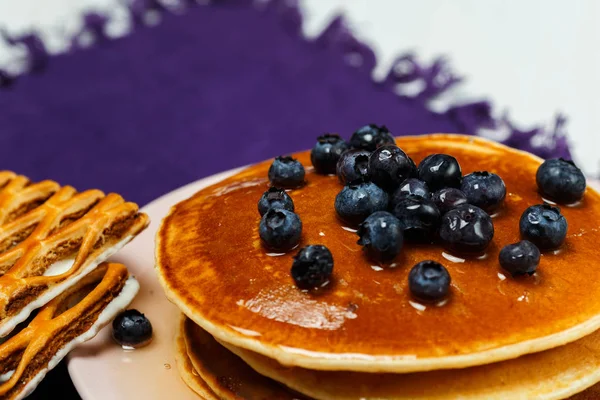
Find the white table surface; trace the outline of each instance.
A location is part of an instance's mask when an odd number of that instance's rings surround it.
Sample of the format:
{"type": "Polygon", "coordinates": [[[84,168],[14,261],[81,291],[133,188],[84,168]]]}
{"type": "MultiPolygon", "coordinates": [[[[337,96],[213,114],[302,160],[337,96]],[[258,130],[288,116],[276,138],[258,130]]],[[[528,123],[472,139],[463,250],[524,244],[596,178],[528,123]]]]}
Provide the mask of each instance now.
{"type": "MultiPolygon", "coordinates": [[[[596,175],[600,168],[600,99],[597,94],[600,90],[600,24],[596,23],[600,15],[600,3],[596,0],[386,0],[300,0],[306,15],[304,28],[307,36],[317,35],[338,12],[345,12],[355,33],[375,49],[379,62],[373,78],[378,79],[386,72],[395,56],[410,49],[427,62],[439,55],[448,55],[456,72],[468,78],[453,95],[460,99],[492,99],[498,115],[507,112],[520,127],[525,128],[538,124],[551,124],[556,111],[564,112],[569,118],[568,130],[576,160],[588,174],[596,175]]],[[[56,52],[65,47],[64,33],[75,32],[79,27],[78,17],[82,10],[92,8],[108,11],[115,18],[108,28],[116,36],[127,31],[119,0],[0,0],[0,25],[12,32],[22,32],[35,27],[43,32],[50,50],[56,52]]],[[[16,70],[20,69],[19,52],[0,45],[0,64],[16,70]]]]}

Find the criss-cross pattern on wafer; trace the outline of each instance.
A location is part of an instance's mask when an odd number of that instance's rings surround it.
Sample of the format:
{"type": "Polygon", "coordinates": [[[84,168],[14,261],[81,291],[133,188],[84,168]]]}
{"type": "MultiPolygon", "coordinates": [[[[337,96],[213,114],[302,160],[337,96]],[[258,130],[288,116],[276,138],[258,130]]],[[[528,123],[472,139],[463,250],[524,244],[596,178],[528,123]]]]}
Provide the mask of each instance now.
{"type": "Polygon", "coordinates": [[[26,319],[33,309],[41,307],[72,285],[146,227],[148,223],[147,215],[139,213],[137,204],[125,201],[117,194],[104,195],[99,189],[80,192],[69,186],[61,187],[53,181],[30,183],[26,177],[5,171],[0,173],[0,337],[6,336],[18,323],[26,319]],[[73,264],[64,271],[54,272],[48,269],[52,264],[65,260],[72,260],[73,264]]]}
{"type": "Polygon", "coordinates": [[[30,393],[49,369],[53,368],[74,345],[92,338],[102,326],[107,324],[123,309],[131,302],[139,287],[135,279],[129,277],[128,271],[122,264],[112,263],[103,263],[95,270],[41,309],[27,326],[0,345],[0,400],[21,399],[30,393]]]}

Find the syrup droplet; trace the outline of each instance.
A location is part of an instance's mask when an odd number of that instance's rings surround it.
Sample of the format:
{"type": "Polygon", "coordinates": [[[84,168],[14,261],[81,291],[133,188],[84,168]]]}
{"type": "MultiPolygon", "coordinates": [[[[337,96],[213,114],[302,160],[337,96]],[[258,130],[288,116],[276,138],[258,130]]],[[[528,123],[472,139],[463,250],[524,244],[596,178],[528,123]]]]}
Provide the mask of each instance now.
{"type": "Polygon", "coordinates": [[[440,301],[435,304],[436,307],[441,307],[447,304],[449,300],[448,299],[444,299],[440,301]]]}
{"type": "Polygon", "coordinates": [[[426,306],[420,303],[412,301],[409,300],[409,304],[418,311],[424,311],[426,310],[426,306]]]}
{"type": "Polygon", "coordinates": [[[452,262],[457,263],[464,263],[466,260],[462,258],[454,256],[445,252],[443,252],[442,255],[444,258],[452,262]]]}

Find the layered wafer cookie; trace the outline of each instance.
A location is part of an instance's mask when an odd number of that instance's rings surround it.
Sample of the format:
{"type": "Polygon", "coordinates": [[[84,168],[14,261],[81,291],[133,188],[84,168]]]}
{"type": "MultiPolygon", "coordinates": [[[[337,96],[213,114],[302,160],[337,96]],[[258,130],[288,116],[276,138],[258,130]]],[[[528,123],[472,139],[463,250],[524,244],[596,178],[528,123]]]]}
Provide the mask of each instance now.
{"type": "Polygon", "coordinates": [[[43,306],[75,284],[128,242],[147,226],[149,217],[139,212],[137,204],[127,202],[117,194],[104,195],[99,189],[80,192],[69,186],[62,187],[52,180],[32,184],[26,177],[5,171],[0,173],[0,337],[6,336],[20,323],[26,320],[32,311],[43,306]]]}
{"type": "Polygon", "coordinates": [[[94,337],[100,329],[112,321],[116,315],[128,306],[139,290],[139,284],[121,263],[103,263],[41,309],[26,327],[15,333],[0,345],[0,400],[22,399],[32,392],[41,381],[49,370],[53,368],[76,346],[94,337]]]}

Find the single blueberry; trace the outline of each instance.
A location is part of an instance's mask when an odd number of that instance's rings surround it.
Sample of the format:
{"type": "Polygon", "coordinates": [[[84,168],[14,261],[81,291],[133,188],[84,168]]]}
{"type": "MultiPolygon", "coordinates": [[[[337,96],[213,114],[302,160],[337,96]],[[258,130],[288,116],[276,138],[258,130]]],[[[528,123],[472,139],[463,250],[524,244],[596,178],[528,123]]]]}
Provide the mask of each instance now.
{"type": "Polygon", "coordinates": [[[484,251],[492,240],[494,235],[494,227],[490,216],[483,210],[475,206],[468,204],[463,204],[447,212],[442,218],[439,233],[440,238],[443,244],[448,250],[459,254],[470,253],[480,253],[484,251]]]}
{"type": "Polygon", "coordinates": [[[325,286],[329,281],[333,271],[334,261],[331,253],[328,248],[322,245],[310,245],[301,249],[294,258],[291,270],[291,274],[297,286],[301,289],[313,289],[325,286]]]}
{"type": "Polygon", "coordinates": [[[393,192],[403,182],[407,179],[416,176],[416,167],[413,161],[398,147],[394,145],[383,145],[373,152],[369,158],[369,179],[388,192],[393,192]]]}
{"type": "Polygon", "coordinates": [[[317,138],[317,142],[311,152],[311,161],[317,173],[324,174],[332,174],[336,173],[336,165],[342,153],[346,151],[350,146],[337,134],[325,134],[317,138]]]}
{"type": "Polygon", "coordinates": [[[404,231],[404,235],[406,239],[416,241],[425,241],[429,242],[433,241],[435,233],[439,225],[441,215],[438,209],[431,200],[415,195],[407,195],[397,201],[393,208],[392,213],[399,219],[404,231]]]}
{"type": "Polygon", "coordinates": [[[520,218],[520,232],[523,238],[532,242],[542,250],[549,250],[559,248],[565,240],[568,227],[567,221],[561,213],[560,209],[547,204],[542,205],[535,205],[527,208],[520,218]]]}
{"type": "Polygon", "coordinates": [[[368,163],[371,152],[360,149],[352,149],[343,153],[337,163],[336,168],[336,173],[340,181],[344,184],[368,178],[368,163]]]}
{"type": "Polygon", "coordinates": [[[513,276],[527,274],[531,275],[535,272],[540,261],[540,251],[536,245],[527,240],[523,240],[517,243],[505,246],[499,253],[499,261],[501,266],[513,276]]]}
{"type": "Polygon", "coordinates": [[[582,172],[573,162],[560,158],[556,159],[546,160],[538,169],[536,176],[537,184],[541,194],[546,197],[559,203],[567,204],[574,203],[582,199],[586,188],[586,179],[582,172]]]}
{"type": "Polygon", "coordinates": [[[298,215],[291,211],[280,209],[275,209],[271,208],[263,216],[259,225],[259,234],[263,242],[267,248],[278,251],[287,251],[292,249],[299,243],[302,230],[302,224],[298,215]]]}
{"type": "Polygon", "coordinates": [[[462,180],[462,173],[461,168],[457,160],[452,156],[445,154],[431,154],[421,161],[418,167],[418,177],[429,186],[430,190],[435,191],[440,189],[449,187],[456,188],[460,187],[462,180]]]}
{"type": "Polygon", "coordinates": [[[377,211],[382,211],[387,208],[389,199],[387,193],[372,182],[359,182],[357,183],[352,183],[344,187],[337,195],[335,201],[335,209],[341,220],[352,226],[356,226],[365,220],[368,216],[377,211]]]}
{"type": "Polygon", "coordinates": [[[135,348],[144,346],[149,343],[152,339],[153,330],[150,321],[140,311],[133,309],[132,309],[121,312],[113,321],[112,326],[112,335],[115,341],[122,346],[135,348]]]}
{"type": "Polygon", "coordinates": [[[498,209],[504,201],[506,194],[506,188],[503,180],[496,174],[485,171],[477,171],[465,176],[461,186],[461,190],[467,198],[468,203],[478,207],[487,212],[492,212],[498,209]]]}
{"type": "Polygon", "coordinates": [[[263,216],[269,209],[273,208],[280,209],[284,209],[290,211],[294,211],[294,204],[290,196],[283,189],[275,187],[271,187],[266,191],[264,192],[260,199],[258,203],[258,209],[261,216],[263,216]]]}
{"type": "Polygon", "coordinates": [[[463,192],[458,189],[454,188],[445,188],[437,191],[432,195],[432,199],[442,214],[442,215],[459,205],[467,203],[467,199],[463,192]]]}
{"type": "Polygon", "coordinates": [[[431,197],[427,184],[424,182],[414,178],[410,178],[402,182],[398,188],[394,192],[391,199],[391,203],[392,207],[402,198],[408,195],[414,195],[428,199],[431,197]]]}
{"type": "Polygon", "coordinates": [[[351,135],[350,146],[356,149],[362,149],[372,151],[381,146],[387,144],[395,144],[395,139],[386,126],[378,126],[374,124],[369,124],[359,129],[351,135]]]}
{"type": "Polygon", "coordinates": [[[268,174],[269,179],[272,185],[275,186],[287,188],[293,188],[301,186],[305,183],[305,170],[302,164],[297,160],[289,156],[280,156],[275,158],[269,169],[268,174]]]}
{"type": "Polygon", "coordinates": [[[408,279],[410,293],[417,299],[426,302],[433,302],[440,301],[449,294],[451,278],[446,268],[438,262],[428,260],[420,262],[413,267],[409,273],[408,279]]]}
{"type": "Polygon", "coordinates": [[[388,212],[384,211],[378,211],[366,218],[364,222],[360,224],[357,233],[360,238],[357,243],[362,246],[369,257],[374,260],[385,262],[393,260],[400,252],[403,244],[403,231],[401,223],[395,216],[388,212]]]}

